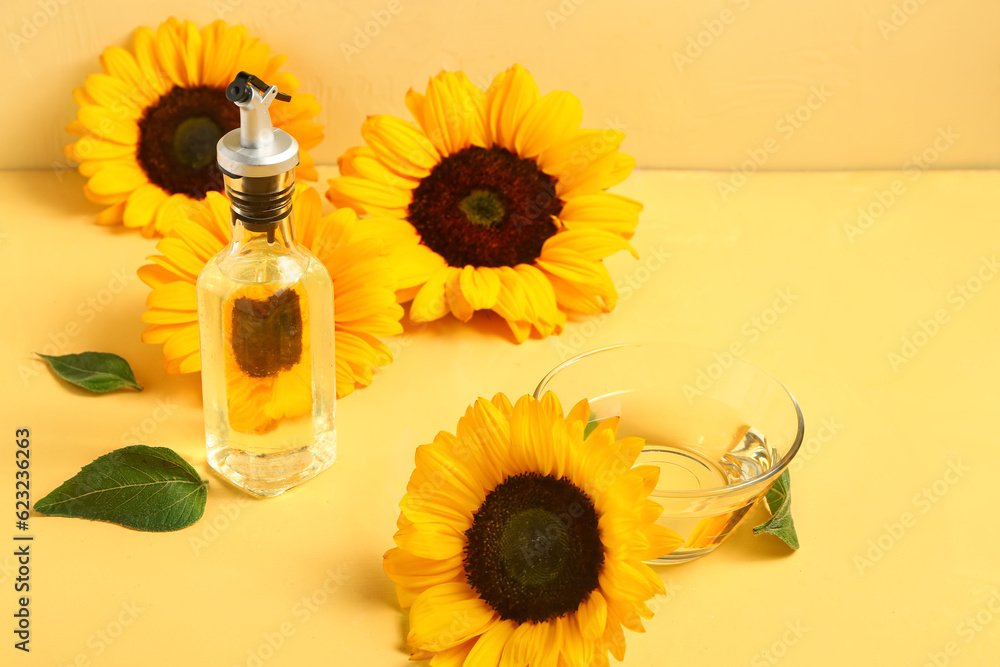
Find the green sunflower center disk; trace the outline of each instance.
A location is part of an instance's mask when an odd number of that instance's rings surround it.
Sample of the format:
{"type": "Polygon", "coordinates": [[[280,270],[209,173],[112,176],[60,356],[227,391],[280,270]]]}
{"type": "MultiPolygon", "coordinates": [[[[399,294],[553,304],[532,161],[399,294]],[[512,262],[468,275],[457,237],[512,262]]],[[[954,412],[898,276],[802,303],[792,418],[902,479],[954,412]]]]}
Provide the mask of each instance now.
{"type": "Polygon", "coordinates": [[[174,133],[173,144],[175,159],[182,165],[191,169],[201,169],[216,161],[217,144],[223,133],[218,124],[210,118],[202,116],[189,118],[181,122],[174,133]]]}
{"type": "Polygon", "coordinates": [[[467,265],[493,267],[532,263],[537,259],[546,240],[558,231],[553,219],[561,213],[564,204],[555,193],[556,179],[542,172],[534,160],[523,158],[501,147],[486,148],[472,146],[444,158],[414,190],[407,217],[420,234],[422,243],[443,257],[451,266],[462,267],[467,265]]]}
{"type": "Polygon", "coordinates": [[[258,300],[242,297],[235,300],[233,305],[230,338],[233,356],[241,371],[248,376],[256,378],[270,377],[290,369],[301,359],[302,351],[303,322],[301,315],[299,294],[292,290],[283,290],[264,300],[258,300]]]}
{"type": "Polygon", "coordinates": [[[468,582],[501,617],[518,623],[547,621],[576,610],[599,585],[598,579],[604,560],[604,548],[599,535],[597,513],[590,498],[569,480],[529,472],[509,478],[490,492],[474,516],[473,524],[466,533],[467,541],[464,564],[468,582]]]}
{"type": "Polygon", "coordinates": [[[224,187],[223,177],[216,164],[216,144],[225,133],[240,126],[239,109],[226,98],[224,89],[202,86],[187,88],[176,86],[146,109],[139,123],[138,160],[150,181],[170,194],[183,194],[194,199],[203,199],[208,191],[222,191],[224,187]]]}
{"type": "Polygon", "coordinates": [[[459,207],[470,223],[485,227],[492,227],[503,221],[505,214],[504,206],[496,194],[488,190],[475,190],[459,203],[459,207]]]}

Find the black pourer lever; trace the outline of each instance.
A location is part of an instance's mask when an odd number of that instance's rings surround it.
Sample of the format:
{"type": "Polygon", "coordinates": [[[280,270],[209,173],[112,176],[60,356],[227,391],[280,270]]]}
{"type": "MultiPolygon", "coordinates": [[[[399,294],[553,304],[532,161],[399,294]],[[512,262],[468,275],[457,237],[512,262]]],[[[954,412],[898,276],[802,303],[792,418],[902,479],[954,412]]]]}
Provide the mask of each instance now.
{"type": "MultiPolygon", "coordinates": [[[[226,90],[227,99],[238,104],[249,102],[252,95],[251,85],[255,88],[263,95],[267,92],[270,86],[257,77],[242,70],[229,85],[226,90]]],[[[285,93],[277,92],[275,98],[280,101],[287,102],[291,101],[291,96],[285,93]]]]}

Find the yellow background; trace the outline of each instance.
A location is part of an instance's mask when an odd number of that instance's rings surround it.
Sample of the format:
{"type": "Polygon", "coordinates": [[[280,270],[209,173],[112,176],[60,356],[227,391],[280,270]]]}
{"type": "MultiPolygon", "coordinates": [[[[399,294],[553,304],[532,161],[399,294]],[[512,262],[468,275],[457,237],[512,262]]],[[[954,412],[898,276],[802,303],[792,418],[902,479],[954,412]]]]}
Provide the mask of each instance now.
{"type": "MultiPolygon", "coordinates": [[[[1000,664],[1000,617],[985,606],[1000,588],[996,418],[1000,277],[974,282],[1000,245],[994,223],[1000,200],[1000,172],[893,173],[757,174],[728,202],[720,203],[712,173],[664,172],[637,173],[618,189],[647,203],[635,242],[640,261],[621,254],[608,262],[623,298],[612,315],[570,322],[562,336],[513,345],[495,320],[464,327],[451,319],[390,341],[397,359],[371,385],[338,403],[339,460],[320,477],[278,499],[252,501],[211,473],[206,465],[198,377],[163,374],[160,348],[139,343],[146,287],[134,278],[122,289],[114,275],[132,276],[153,248],[147,239],[90,225],[95,208],[81,195],[82,178],[42,172],[0,175],[0,197],[18,213],[1,224],[0,259],[8,287],[9,315],[0,356],[5,454],[0,459],[0,490],[13,509],[13,429],[31,427],[34,500],[98,456],[129,442],[135,428],[145,444],[171,447],[211,479],[203,520],[180,533],[150,534],[74,519],[32,517],[32,655],[16,655],[9,632],[0,648],[4,664],[89,665],[254,665],[250,652],[265,652],[267,666],[405,664],[405,621],[381,568],[417,445],[450,428],[476,396],[529,394],[545,372],[572,353],[619,341],[660,337],[722,349],[740,341],[746,358],[781,379],[801,401],[807,437],[792,476],[794,515],[803,547],[792,555],[774,537],[752,537],[748,527],[764,518],[758,509],[730,540],[701,561],[658,569],[669,591],[644,635],[629,633],[626,665],[767,665],[762,650],[786,665],[911,665],[919,667],[953,641],[960,652],[948,664],[968,667],[1000,664]],[[64,352],[112,349],[130,360],[145,391],[92,396],[62,384],[30,355],[33,350],[64,352]],[[907,188],[887,212],[852,239],[860,205],[867,208],[898,181],[907,188]],[[960,625],[985,608],[991,617],[968,643],[960,625]],[[768,313],[781,289],[795,299],[785,314],[768,313]],[[917,333],[941,309],[946,322],[924,340],[917,333]],[[905,338],[924,344],[901,364],[905,338]],[[285,628],[285,638],[270,656],[267,641],[285,628]],[[908,511],[915,520],[900,533],[897,525],[908,511]],[[121,632],[108,646],[99,633],[121,632]],[[926,487],[936,502],[918,497],[926,487]]],[[[10,620],[14,602],[11,547],[0,549],[0,617],[10,620]]],[[[11,511],[0,525],[0,545],[11,545],[14,519],[11,511]]]]}
{"type": "Polygon", "coordinates": [[[675,0],[516,0],[493,2],[395,0],[396,14],[389,12],[390,0],[327,2],[305,0],[3,0],[0,74],[6,90],[0,168],[45,168],[60,160],[68,136],[62,130],[76,111],[69,92],[98,68],[97,56],[106,45],[128,45],[135,25],[156,25],[170,14],[204,24],[216,18],[242,23],[279,53],[289,54],[288,68],[321,103],[328,140],[314,153],[317,163],[333,163],[346,148],[359,142],[359,126],[368,113],[406,114],[402,96],[410,86],[423,90],[428,78],[442,69],[463,69],[483,87],[499,71],[518,61],[534,74],[543,90],[566,89],[583,101],[585,127],[623,127],[628,137],[622,149],[636,156],[642,168],[729,169],[740,165],[750,151],[772,136],[780,145],[762,165],[767,169],[898,169],[930,143],[939,127],[950,127],[963,138],[933,166],[941,168],[979,168],[1000,166],[1000,40],[996,39],[1000,5],[990,0],[675,0]],[[813,86],[825,86],[829,99],[806,109],[813,86]],[[358,33],[375,33],[367,45],[358,33]]]}
{"type": "Polygon", "coordinates": [[[749,535],[760,510],[717,553],[695,563],[658,569],[668,589],[644,635],[629,633],[626,665],[940,665],[975,666],[1000,664],[1000,582],[996,415],[1000,281],[990,273],[997,256],[1000,171],[902,171],[915,153],[935,168],[997,166],[1000,101],[996,3],[927,1],[885,40],[877,24],[892,15],[894,2],[851,2],[651,3],[584,2],[553,30],[546,15],[560,3],[409,3],[350,64],[338,46],[388,3],[217,2],[89,2],[70,0],[15,54],[8,39],[45,1],[4,3],[4,147],[0,180],[0,263],[8,304],[0,356],[3,446],[0,458],[0,496],[13,510],[14,429],[31,428],[33,501],[101,454],[128,443],[136,429],[145,444],[174,448],[211,480],[206,517],[183,532],[153,535],[77,520],[32,516],[32,654],[13,650],[14,517],[0,526],[0,664],[55,665],[404,665],[405,621],[381,568],[416,447],[454,422],[479,395],[530,393],[545,371],[575,352],[625,340],[663,338],[723,349],[742,342],[746,358],[782,380],[800,400],[807,424],[806,441],[793,472],[794,513],[803,547],[793,555],[773,538],[749,535]],[[97,207],[83,199],[81,178],[62,163],[63,127],[75,113],[69,91],[95,70],[102,46],[127,43],[130,28],[174,14],[205,22],[227,9],[224,19],[244,23],[289,58],[289,67],[323,103],[328,139],[314,155],[328,164],[357,140],[365,113],[404,113],[402,95],[441,68],[466,68],[480,84],[516,59],[531,69],[544,91],[561,87],[582,97],[588,126],[624,123],[628,150],[645,166],[719,171],[639,171],[616,190],[647,204],[634,242],[640,261],[620,254],[607,262],[623,298],[611,316],[572,321],[562,336],[514,346],[494,319],[478,318],[472,327],[447,320],[392,340],[395,363],[338,406],[339,460],[323,476],[276,500],[253,501],[208,472],[198,379],[163,374],[160,349],[138,341],[147,289],[133,276],[154,245],[136,234],[91,226],[97,207]],[[92,396],[59,383],[31,353],[113,349],[130,360],[145,391],[92,396]],[[681,72],[672,57],[727,7],[737,18],[681,72]],[[757,173],[740,180],[728,171],[763,147],[767,169],[897,169],[883,172],[757,173]],[[834,93],[788,138],[775,125],[825,84],[834,93]],[[781,289],[797,297],[792,307],[773,321],[768,311],[781,289]]]}

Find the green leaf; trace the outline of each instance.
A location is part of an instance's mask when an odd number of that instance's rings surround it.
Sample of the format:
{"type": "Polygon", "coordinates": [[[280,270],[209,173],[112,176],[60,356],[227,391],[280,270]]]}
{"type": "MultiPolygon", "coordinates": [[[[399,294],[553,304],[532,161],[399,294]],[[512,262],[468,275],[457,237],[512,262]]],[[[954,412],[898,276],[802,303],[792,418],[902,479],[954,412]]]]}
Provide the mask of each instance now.
{"type": "Polygon", "coordinates": [[[70,354],[59,356],[52,356],[36,353],[40,357],[48,362],[53,371],[61,378],[71,383],[93,392],[104,393],[123,387],[131,387],[141,392],[142,386],[138,384],[131,368],[126,360],[116,354],[97,352],[85,352],[78,354],[70,354]]]}
{"type": "Polygon", "coordinates": [[[763,532],[770,533],[778,537],[793,549],[799,549],[799,542],[791,513],[790,484],[790,472],[786,469],[779,477],[766,495],[765,499],[768,507],[772,514],[771,518],[753,529],[755,535],[763,532]]]}
{"type": "Polygon", "coordinates": [[[596,428],[600,422],[595,413],[591,410],[589,417],[588,423],[586,424],[585,429],[583,436],[585,440],[596,428]]]}
{"type": "Polygon", "coordinates": [[[35,504],[35,511],[42,514],[105,521],[144,531],[161,532],[178,530],[192,524],[202,517],[206,505],[208,481],[202,479],[193,467],[168,448],[135,445],[116,450],[95,460],[70,479],[35,504]]]}

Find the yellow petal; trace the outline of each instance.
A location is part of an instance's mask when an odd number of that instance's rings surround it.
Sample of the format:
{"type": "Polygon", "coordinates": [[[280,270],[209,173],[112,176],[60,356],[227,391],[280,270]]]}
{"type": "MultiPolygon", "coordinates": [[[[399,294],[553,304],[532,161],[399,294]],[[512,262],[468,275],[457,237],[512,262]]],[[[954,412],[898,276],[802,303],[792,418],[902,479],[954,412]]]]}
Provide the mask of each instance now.
{"type": "Polygon", "coordinates": [[[135,228],[145,227],[153,223],[159,205],[167,199],[167,194],[157,186],[151,183],[147,183],[140,186],[129,196],[124,213],[124,226],[135,228]]]}
{"type": "Polygon", "coordinates": [[[133,32],[133,46],[137,63],[141,73],[142,81],[153,91],[153,95],[147,94],[150,98],[164,94],[172,88],[173,84],[166,79],[156,57],[156,33],[147,27],[138,27],[133,32]]]}
{"type": "Polygon", "coordinates": [[[582,636],[586,639],[597,641],[604,633],[607,620],[607,605],[605,599],[599,590],[594,590],[587,599],[578,608],[576,614],[582,636]]]}
{"type": "Polygon", "coordinates": [[[146,80],[135,57],[125,49],[115,46],[105,48],[99,59],[106,73],[122,81],[132,91],[132,95],[136,101],[143,100],[148,104],[156,100],[160,94],[153,85],[146,80]]]}
{"type": "Polygon", "coordinates": [[[142,94],[120,79],[106,74],[90,74],[85,81],[85,88],[89,96],[95,103],[108,108],[123,117],[137,119],[142,115],[143,109],[148,102],[142,94]]]}
{"type": "Polygon", "coordinates": [[[464,72],[441,72],[429,81],[422,108],[422,116],[419,122],[430,140],[443,156],[451,155],[471,145],[486,146],[486,135],[483,115],[484,93],[471,83],[464,72]]]}
{"type": "Polygon", "coordinates": [[[477,667],[498,667],[504,648],[512,636],[517,626],[513,621],[505,620],[496,623],[488,630],[481,635],[469,653],[466,664],[477,667]]]}
{"type": "Polygon", "coordinates": [[[495,304],[492,306],[494,310],[508,321],[520,321],[533,319],[534,312],[528,308],[528,303],[525,293],[525,289],[520,277],[512,267],[502,266],[495,269],[496,274],[500,281],[500,287],[495,304]]]}
{"type": "MultiPolygon", "coordinates": [[[[163,352],[165,357],[174,359],[188,356],[194,353],[200,349],[199,330],[195,324],[179,325],[184,327],[177,333],[169,338],[164,344],[163,352]]],[[[177,373],[189,371],[177,366],[174,372],[177,373]]]]}
{"type": "Polygon", "coordinates": [[[498,620],[494,611],[487,606],[466,582],[454,582],[437,585],[423,592],[413,603],[410,613],[410,627],[407,640],[412,647],[432,651],[441,651],[458,645],[481,634],[498,620]]]}
{"type": "Polygon", "coordinates": [[[529,73],[518,63],[496,77],[487,91],[485,102],[488,125],[489,141],[516,153],[515,138],[519,126],[527,112],[538,100],[540,96],[537,86],[529,73]]]}
{"type": "Polygon", "coordinates": [[[610,232],[594,229],[596,230],[569,230],[558,233],[546,240],[541,254],[544,258],[547,249],[568,248],[578,253],[588,260],[595,261],[601,260],[621,250],[629,252],[633,257],[638,258],[638,253],[619,235],[610,232]]]}
{"type": "Polygon", "coordinates": [[[535,316],[532,322],[543,335],[549,335],[557,326],[561,329],[560,321],[565,321],[565,315],[560,315],[558,310],[555,292],[550,281],[539,269],[532,265],[520,264],[514,268],[521,279],[525,289],[526,304],[530,304],[531,309],[535,316]]]}
{"type": "Polygon", "coordinates": [[[397,546],[423,558],[438,559],[445,559],[453,557],[461,553],[465,545],[465,539],[463,535],[447,524],[439,523],[422,523],[408,526],[399,530],[394,537],[397,546]]]}
{"type": "Polygon", "coordinates": [[[542,152],[538,158],[539,166],[545,173],[559,177],[560,181],[571,181],[579,174],[587,172],[600,158],[615,153],[624,139],[624,133],[618,130],[590,130],[580,130],[570,139],[554,145],[542,152]]]}
{"type": "Polygon", "coordinates": [[[106,209],[99,213],[96,220],[96,224],[104,226],[108,226],[122,224],[126,203],[122,201],[106,209]]]}
{"type": "Polygon", "coordinates": [[[204,85],[219,87],[225,87],[231,81],[236,59],[246,39],[246,29],[240,25],[229,27],[220,19],[203,29],[203,40],[205,44],[202,65],[202,80],[204,85]]]}
{"type": "Polygon", "coordinates": [[[410,318],[417,322],[427,322],[441,318],[449,312],[448,298],[445,291],[445,283],[450,282],[452,277],[459,270],[452,267],[448,267],[439,270],[426,280],[410,306],[410,318]]]}
{"type": "Polygon", "coordinates": [[[463,295],[471,307],[475,310],[492,308],[496,302],[501,288],[500,278],[492,267],[475,267],[468,265],[461,270],[459,277],[459,286],[463,295]]]}
{"type": "Polygon", "coordinates": [[[372,149],[366,146],[350,148],[337,160],[341,175],[359,177],[394,188],[412,190],[418,186],[418,181],[402,176],[391,170],[379,161],[372,149]]]}
{"type": "Polygon", "coordinates": [[[119,111],[114,110],[100,106],[93,105],[78,109],[78,119],[94,137],[130,146],[138,143],[139,131],[138,126],[135,121],[119,111]]]}
{"type": "Polygon", "coordinates": [[[388,185],[363,178],[348,176],[342,176],[329,181],[329,188],[326,194],[327,198],[336,206],[347,206],[359,213],[373,213],[378,209],[405,209],[410,203],[411,195],[409,190],[396,188],[388,185]]]}
{"type": "Polygon", "coordinates": [[[184,221],[197,221],[203,224],[207,217],[207,212],[202,204],[182,194],[173,194],[160,204],[157,210],[154,222],[156,231],[161,235],[165,235],[177,224],[184,221]]]}
{"type": "Polygon", "coordinates": [[[193,283],[182,281],[167,283],[153,290],[148,296],[146,302],[147,307],[171,310],[190,310],[197,307],[196,287],[193,283]]]}
{"type": "Polygon", "coordinates": [[[618,234],[627,239],[631,238],[643,207],[641,203],[623,196],[604,192],[600,192],[571,198],[566,202],[558,216],[568,230],[599,229],[618,234]]]}
{"type": "Polygon", "coordinates": [[[361,129],[362,136],[384,164],[401,175],[422,178],[428,175],[430,171],[440,160],[440,154],[422,131],[411,123],[395,117],[386,115],[368,116],[361,129]]]}
{"type": "Polygon", "coordinates": [[[462,290],[461,281],[462,270],[455,269],[449,276],[444,285],[445,294],[449,308],[453,315],[461,321],[466,322],[473,316],[474,309],[462,290]]]}
{"type": "Polygon", "coordinates": [[[97,172],[90,180],[87,185],[87,189],[92,193],[98,196],[111,196],[122,195],[130,193],[148,182],[145,172],[136,166],[122,164],[104,168],[97,172]]]}
{"type": "Polygon", "coordinates": [[[518,128],[515,138],[516,153],[523,158],[535,158],[551,146],[565,142],[578,131],[583,115],[583,110],[578,98],[570,93],[562,91],[554,91],[547,94],[531,107],[518,128]]]}
{"type": "Polygon", "coordinates": [[[474,637],[456,646],[434,653],[430,660],[430,667],[462,667],[466,664],[466,660],[470,650],[475,643],[477,638],[474,637]]]}
{"type": "Polygon", "coordinates": [[[405,96],[405,104],[419,126],[426,130],[425,117],[426,100],[424,96],[410,87],[405,96]]]}
{"type": "Polygon", "coordinates": [[[90,160],[113,160],[127,158],[134,158],[136,147],[102,140],[92,136],[86,136],[69,145],[71,149],[68,157],[78,162],[82,162],[90,160]]]}

